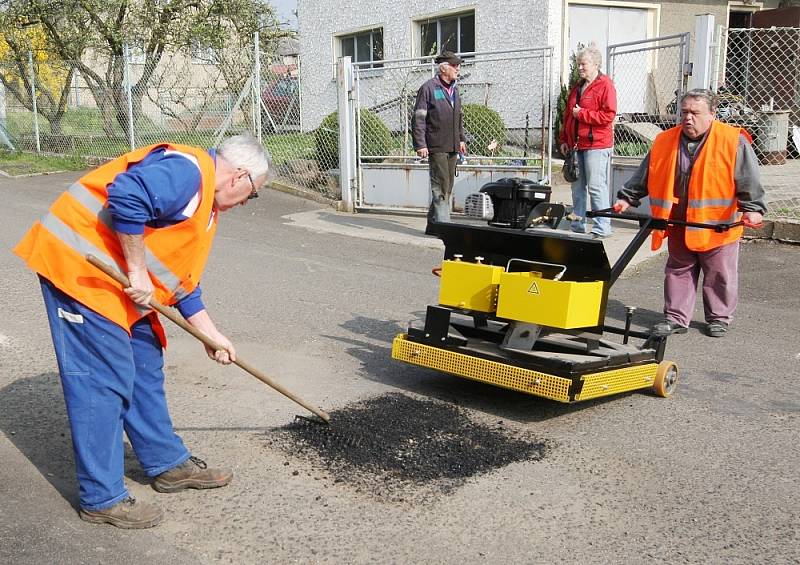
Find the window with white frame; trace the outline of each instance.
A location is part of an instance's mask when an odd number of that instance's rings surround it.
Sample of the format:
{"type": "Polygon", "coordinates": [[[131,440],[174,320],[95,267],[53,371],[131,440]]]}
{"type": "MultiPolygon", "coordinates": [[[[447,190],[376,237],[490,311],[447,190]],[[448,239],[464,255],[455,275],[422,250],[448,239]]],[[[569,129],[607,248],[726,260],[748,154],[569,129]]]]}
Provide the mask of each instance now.
{"type": "Polygon", "coordinates": [[[382,27],[353,34],[339,36],[340,56],[349,56],[353,62],[360,63],[373,63],[368,65],[361,65],[361,68],[379,68],[384,66],[380,61],[384,60],[383,33],[382,27]]]}
{"type": "Polygon", "coordinates": [[[420,55],[427,56],[439,54],[444,51],[450,51],[458,53],[467,53],[475,51],[475,16],[474,11],[427,19],[418,21],[420,28],[420,55]]]}

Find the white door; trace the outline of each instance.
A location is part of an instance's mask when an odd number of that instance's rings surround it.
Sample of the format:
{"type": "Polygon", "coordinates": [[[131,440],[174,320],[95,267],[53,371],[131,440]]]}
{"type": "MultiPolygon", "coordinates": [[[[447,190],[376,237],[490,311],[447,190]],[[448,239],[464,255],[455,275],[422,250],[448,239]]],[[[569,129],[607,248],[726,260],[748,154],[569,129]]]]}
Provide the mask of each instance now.
{"type": "MultiPolygon", "coordinates": [[[[608,45],[646,39],[648,35],[648,27],[650,11],[644,8],[627,8],[574,4],[569,4],[568,57],[577,50],[578,43],[586,46],[594,42],[603,55],[602,71],[607,72],[606,50],[608,45]]],[[[615,78],[624,80],[624,88],[617,87],[618,113],[637,112],[644,112],[647,90],[648,66],[645,52],[626,55],[623,69],[615,67],[615,78]]]]}

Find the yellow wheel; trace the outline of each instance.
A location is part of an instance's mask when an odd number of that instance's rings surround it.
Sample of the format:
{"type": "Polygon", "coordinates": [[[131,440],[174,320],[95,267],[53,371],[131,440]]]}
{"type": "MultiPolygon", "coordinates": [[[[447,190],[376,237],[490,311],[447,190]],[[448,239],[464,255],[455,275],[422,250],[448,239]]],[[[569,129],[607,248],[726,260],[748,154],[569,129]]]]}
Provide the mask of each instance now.
{"type": "Polygon", "coordinates": [[[653,386],[653,392],[657,395],[665,398],[671,396],[674,391],[677,384],[678,372],[676,364],[670,361],[661,361],[658,366],[653,386]]]}

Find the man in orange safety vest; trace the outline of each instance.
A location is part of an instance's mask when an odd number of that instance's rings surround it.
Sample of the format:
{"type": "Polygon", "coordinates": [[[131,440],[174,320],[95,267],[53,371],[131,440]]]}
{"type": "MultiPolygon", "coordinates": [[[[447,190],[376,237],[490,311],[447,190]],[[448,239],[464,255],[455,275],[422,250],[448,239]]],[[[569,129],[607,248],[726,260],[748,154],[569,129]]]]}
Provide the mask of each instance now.
{"type": "Polygon", "coordinates": [[[79,488],[80,518],[91,523],[108,523],[121,528],[147,528],[159,523],[164,515],[156,505],[131,498],[124,482],[124,430],[142,467],[159,492],[174,492],[188,488],[212,488],[227,485],[233,474],[229,469],[213,469],[191,454],[173,428],[164,393],[163,352],[167,339],[156,314],[149,306],[151,298],[177,308],[189,323],[222,346],[221,350],[205,349],[210,358],[225,365],[235,360],[236,352],[230,341],[218,331],[203,304],[199,283],[214,238],[219,214],[256,197],[268,174],[269,158],[261,144],[251,136],[233,136],[211,150],[167,143],[154,145],[130,152],[84,175],[56,200],[42,219],[34,224],[14,250],[39,277],[58,363],[71,431],[79,488]],[[130,287],[126,289],[85,260],[90,253],[129,276],[130,287]]]}
{"type": "MultiPolygon", "coordinates": [[[[681,99],[681,124],[657,135],[650,151],[635,174],[618,193],[614,209],[620,213],[649,195],[652,217],[704,224],[731,224],[740,220],[748,227],[759,226],[766,211],[757,160],[750,135],[744,130],[715,120],[717,97],[705,88],[688,91],[681,99]]],[[[699,275],[703,273],[702,291],[707,336],[725,337],[738,302],[738,263],[739,241],[743,232],[742,226],[720,231],[694,226],[670,225],[666,230],[653,231],[652,246],[655,251],[667,237],[669,254],[665,270],[664,298],[664,320],[652,329],[658,335],[686,333],[693,314],[699,275]]]]}

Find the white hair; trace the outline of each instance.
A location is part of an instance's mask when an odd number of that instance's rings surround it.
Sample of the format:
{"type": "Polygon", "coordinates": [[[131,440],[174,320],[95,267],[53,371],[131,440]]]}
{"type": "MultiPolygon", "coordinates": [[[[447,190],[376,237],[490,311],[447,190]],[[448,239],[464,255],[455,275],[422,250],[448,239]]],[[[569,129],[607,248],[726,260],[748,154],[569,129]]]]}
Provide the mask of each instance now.
{"type": "Polygon", "coordinates": [[[267,151],[256,138],[250,135],[236,135],[222,141],[217,148],[217,153],[223,157],[227,162],[236,168],[240,168],[246,170],[255,178],[266,176],[270,169],[270,159],[267,151]]]}
{"type": "Polygon", "coordinates": [[[594,43],[590,43],[589,45],[585,47],[578,51],[577,56],[578,61],[585,57],[589,57],[593,63],[599,67],[602,65],[602,54],[601,52],[594,43]]]}

